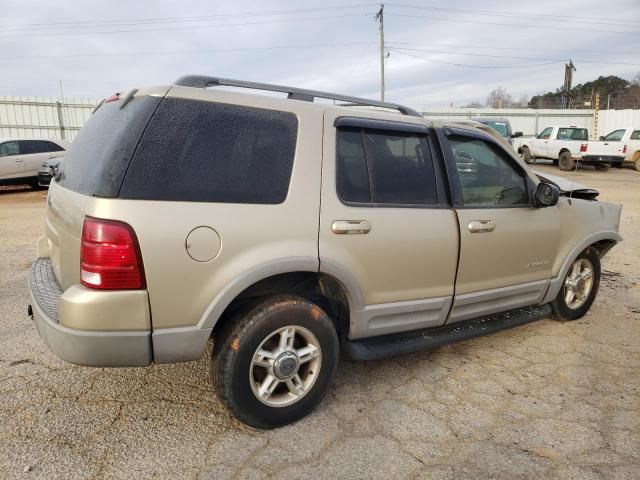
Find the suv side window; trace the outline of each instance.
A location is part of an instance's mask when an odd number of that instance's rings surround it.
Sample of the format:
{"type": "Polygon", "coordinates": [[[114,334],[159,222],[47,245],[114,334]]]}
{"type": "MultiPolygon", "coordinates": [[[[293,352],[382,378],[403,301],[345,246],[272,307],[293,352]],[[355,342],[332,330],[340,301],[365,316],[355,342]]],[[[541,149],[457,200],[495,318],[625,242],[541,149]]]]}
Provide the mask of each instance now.
{"type": "Polygon", "coordinates": [[[436,205],[438,200],[434,167],[425,134],[368,129],[350,128],[339,128],[337,134],[337,187],[339,196],[344,202],[369,203],[380,206],[407,205],[436,205]]]}
{"type": "Polygon", "coordinates": [[[288,112],[210,102],[171,98],[165,98],[160,104],[149,123],[132,159],[120,191],[120,197],[136,199],[254,204],[280,204],[286,200],[293,167],[298,127],[297,115],[288,112]]]}
{"type": "Polygon", "coordinates": [[[18,141],[12,141],[8,142],[0,143],[0,157],[19,155],[20,154],[18,145],[18,141]]]}
{"type": "Polygon", "coordinates": [[[456,135],[448,137],[455,160],[462,190],[464,205],[472,207],[501,207],[526,206],[530,205],[524,174],[514,163],[504,151],[494,144],[477,138],[456,135]]]}
{"type": "Polygon", "coordinates": [[[49,141],[45,142],[47,146],[47,152],[51,152],[64,151],[65,149],[59,145],[53,142],[49,141]]]}
{"type": "Polygon", "coordinates": [[[633,131],[630,137],[630,140],[640,140],[640,130],[637,130],[633,131]]]}
{"type": "Polygon", "coordinates": [[[33,154],[44,153],[49,151],[47,144],[49,142],[33,140],[28,141],[20,141],[20,154],[33,154]]]}
{"type": "Polygon", "coordinates": [[[552,127],[547,127],[536,137],[539,139],[549,139],[550,136],[552,132],[552,127]]]}

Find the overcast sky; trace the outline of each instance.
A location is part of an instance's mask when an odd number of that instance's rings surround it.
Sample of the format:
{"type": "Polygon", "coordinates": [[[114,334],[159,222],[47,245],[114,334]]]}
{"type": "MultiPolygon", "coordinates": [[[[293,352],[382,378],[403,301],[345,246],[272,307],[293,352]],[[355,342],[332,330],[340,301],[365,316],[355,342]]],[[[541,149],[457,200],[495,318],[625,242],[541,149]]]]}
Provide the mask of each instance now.
{"type": "MultiPolygon", "coordinates": [[[[353,1],[339,3],[279,1],[164,1],[100,0],[96,1],[0,0],[0,95],[59,96],[61,79],[65,96],[102,98],[126,87],[170,83],[182,74],[195,73],[282,84],[379,98],[379,32],[374,17],[379,4],[353,1]]],[[[425,2],[399,0],[399,4],[385,3],[385,39],[389,47],[386,68],[386,99],[421,108],[464,105],[475,100],[483,102],[490,91],[502,85],[515,97],[547,92],[562,85],[564,62],[571,56],[575,64],[574,85],[610,73],[630,80],[640,69],[640,0],[539,0],[535,2],[453,0],[425,2]]]]}

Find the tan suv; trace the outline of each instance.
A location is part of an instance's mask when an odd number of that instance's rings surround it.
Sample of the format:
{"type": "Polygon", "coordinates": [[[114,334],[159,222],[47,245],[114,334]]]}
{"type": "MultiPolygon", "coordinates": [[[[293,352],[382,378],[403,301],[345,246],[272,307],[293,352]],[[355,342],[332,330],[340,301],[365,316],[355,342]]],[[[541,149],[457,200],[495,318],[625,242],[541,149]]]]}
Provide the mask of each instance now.
{"type": "Polygon", "coordinates": [[[593,200],[594,191],[565,192],[536,176],[503,143],[474,126],[432,123],[404,106],[327,93],[199,76],[186,76],[171,86],[131,90],[105,100],[77,136],[50,188],[44,236],[38,241],[37,259],[30,270],[31,312],[39,333],[53,352],[69,362],[92,366],[137,366],[199,359],[213,336],[212,380],[223,402],[246,424],[268,428],[292,422],[310,412],[327,392],[337,367],[340,352],[362,360],[416,351],[505,329],[551,315],[567,320],[583,317],[594,300],[600,279],[600,258],[621,239],[618,230],[621,206],[593,200]],[[284,92],[289,98],[246,94],[217,88],[221,85],[284,92]]]}

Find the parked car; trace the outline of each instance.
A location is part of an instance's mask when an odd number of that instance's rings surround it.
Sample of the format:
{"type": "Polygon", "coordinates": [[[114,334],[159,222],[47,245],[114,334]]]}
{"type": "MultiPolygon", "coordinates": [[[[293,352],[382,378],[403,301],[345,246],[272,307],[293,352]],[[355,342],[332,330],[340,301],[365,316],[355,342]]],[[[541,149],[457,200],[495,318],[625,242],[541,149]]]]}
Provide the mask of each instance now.
{"type": "Polygon", "coordinates": [[[605,145],[613,145],[616,149],[621,150],[624,155],[624,163],[631,163],[637,171],[640,171],[640,129],[634,128],[625,128],[623,129],[616,129],[605,136],[601,136],[600,139],[605,145]]]}
{"type": "Polygon", "coordinates": [[[600,170],[606,170],[613,164],[623,161],[624,155],[621,148],[615,146],[589,142],[588,129],[574,126],[548,126],[540,134],[535,137],[523,139],[517,151],[526,163],[532,163],[538,158],[545,158],[553,160],[554,165],[558,165],[560,169],[566,171],[574,169],[578,161],[583,164],[591,165],[600,170]]]}
{"type": "Polygon", "coordinates": [[[37,176],[38,185],[43,188],[48,188],[52,179],[57,173],[60,164],[63,159],[63,156],[51,158],[44,162],[38,171],[38,178],[37,176]]]}
{"type": "Polygon", "coordinates": [[[243,422],[263,429],[283,425],[307,415],[322,399],[332,382],[341,352],[354,359],[369,360],[426,349],[514,327],[552,314],[566,321],[585,316],[598,292],[601,258],[619,241],[620,205],[586,199],[539,178],[501,141],[473,126],[428,121],[407,107],[336,94],[201,76],[185,76],[171,86],[135,89],[110,98],[97,109],[77,136],[48,192],[45,235],[37,242],[37,257],[29,272],[30,312],[41,337],[60,358],[81,365],[118,367],[198,360],[213,337],[211,379],[223,403],[243,422]],[[284,92],[288,98],[244,94],[212,88],[218,85],[284,92]],[[313,101],[317,98],[333,99],[344,105],[313,101]]]}
{"type": "Polygon", "coordinates": [[[66,149],[66,143],[58,140],[30,139],[0,139],[0,185],[21,184],[28,184],[35,188],[38,188],[38,171],[45,160],[63,155],[66,149]]]}
{"type": "Polygon", "coordinates": [[[490,127],[495,130],[513,146],[513,139],[518,137],[522,137],[522,132],[520,131],[513,133],[509,120],[505,118],[485,117],[477,117],[470,120],[472,120],[481,123],[490,127]]]}

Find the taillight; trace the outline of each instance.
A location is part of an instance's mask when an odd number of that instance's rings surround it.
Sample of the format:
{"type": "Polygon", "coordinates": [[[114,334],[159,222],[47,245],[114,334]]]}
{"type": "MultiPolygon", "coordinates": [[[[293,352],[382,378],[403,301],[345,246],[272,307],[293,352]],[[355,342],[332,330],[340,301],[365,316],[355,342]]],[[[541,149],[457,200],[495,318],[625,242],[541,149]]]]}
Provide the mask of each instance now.
{"type": "Polygon", "coordinates": [[[584,153],[588,151],[587,150],[588,144],[584,143],[580,145],[580,153],[584,153]]]}
{"type": "Polygon", "coordinates": [[[100,219],[86,216],[84,222],[82,233],[80,261],[81,265],[81,282],[84,286],[95,289],[111,290],[132,289],[146,289],[146,284],[142,259],[136,235],[130,225],[117,221],[100,219]]]}
{"type": "Polygon", "coordinates": [[[624,145],[623,150],[622,148],[622,153],[625,154],[627,153],[627,145],[624,145]]]}

